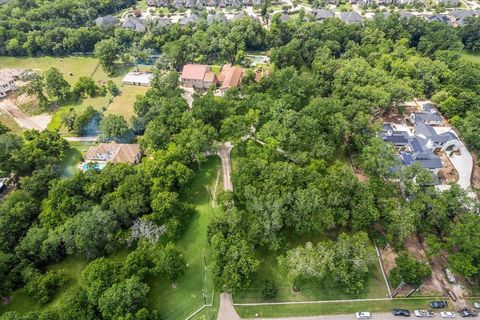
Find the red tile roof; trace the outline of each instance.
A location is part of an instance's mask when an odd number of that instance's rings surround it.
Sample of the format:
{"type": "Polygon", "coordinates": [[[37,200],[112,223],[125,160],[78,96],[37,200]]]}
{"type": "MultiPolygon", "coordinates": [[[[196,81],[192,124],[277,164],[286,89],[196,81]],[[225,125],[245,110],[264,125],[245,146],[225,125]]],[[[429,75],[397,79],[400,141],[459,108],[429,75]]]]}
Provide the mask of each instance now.
{"type": "Polygon", "coordinates": [[[242,77],[243,77],[243,69],[241,68],[228,65],[225,65],[222,70],[221,74],[221,78],[224,80],[220,89],[226,89],[234,87],[238,87],[240,85],[242,77]]]}
{"type": "Polygon", "coordinates": [[[183,80],[204,80],[205,76],[210,70],[209,66],[207,65],[191,64],[186,64],[183,68],[181,76],[182,81],[183,80]]]}

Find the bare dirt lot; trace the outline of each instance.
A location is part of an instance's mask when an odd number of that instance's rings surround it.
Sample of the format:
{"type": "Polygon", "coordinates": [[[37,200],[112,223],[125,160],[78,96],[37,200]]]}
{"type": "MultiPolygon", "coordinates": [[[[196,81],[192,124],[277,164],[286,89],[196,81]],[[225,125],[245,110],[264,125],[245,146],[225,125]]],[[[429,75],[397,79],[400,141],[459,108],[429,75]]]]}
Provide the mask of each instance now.
{"type": "Polygon", "coordinates": [[[7,115],[13,118],[18,125],[23,128],[28,130],[31,129],[42,131],[46,129],[48,124],[51,120],[51,115],[46,114],[42,114],[33,116],[29,116],[17,107],[15,103],[13,98],[6,98],[0,100],[0,110],[7,115]]]}
{"type": "Polygon", "coordinates": [[[445,152],[436,152],[436,153],[441,159],[443,167],[439,172],[438,174],[441,182],[441,184],[446,184],[458,182],[459,178],[458,172],[457,171],[451,162],[449,158],[445,152]]]}

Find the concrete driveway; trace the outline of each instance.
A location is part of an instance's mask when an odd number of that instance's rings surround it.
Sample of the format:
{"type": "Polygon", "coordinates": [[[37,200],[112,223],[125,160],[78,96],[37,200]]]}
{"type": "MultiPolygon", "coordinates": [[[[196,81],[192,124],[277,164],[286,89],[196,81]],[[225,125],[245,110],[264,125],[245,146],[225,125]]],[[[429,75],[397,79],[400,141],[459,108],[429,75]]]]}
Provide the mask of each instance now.
{"type": "Polygon", "coordinates": [[[471,185],[471,178],[473,166],[473,159],[466,146],[462,144],[460,148],[461,155],[452,154],[451,156],[449,152],[446,152],[450,160],[457,171],[459,176],[458,184],[464,189],[468,189],[471,185]]]}

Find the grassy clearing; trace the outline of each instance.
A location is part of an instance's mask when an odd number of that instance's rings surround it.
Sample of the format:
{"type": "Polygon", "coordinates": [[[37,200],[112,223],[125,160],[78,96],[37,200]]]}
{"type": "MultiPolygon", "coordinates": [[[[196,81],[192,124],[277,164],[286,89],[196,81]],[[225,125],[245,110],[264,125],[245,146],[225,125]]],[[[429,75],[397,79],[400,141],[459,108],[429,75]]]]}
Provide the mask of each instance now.
{"type": "Polygon", "coordinates": [[[151,290],[150,295],[150,301],[153,307],[157,309],[165,320],[184,319],[204,304],[204,300],[202,292],[204,290],[207,302],[209,304],[213,290],[213,284],[209,270],[205,266],[204,261],[208,262],[210,258],[206,232],[208,224],[215,215],[221,214],[220,209],[211,207],[211,199],[208,191],[207,186],[213,189],[220,161],[216,157],[211,159],[203,165],[202,169],[193,182],[190,193],[185,197],[185,201],[194,205],[198,213],[192,219],[184,235],[181,240],[177,242],[177,247],[182,253],[188,265],[186,274],[173,286],[166,281],[157,279],[150,281],[151,290]]]}
{"type": "MultiPolygon", "coordinates": [[[[63,73],[66,80],[72,85],[77,82],[81,76],[91,76],[97,67],[98,61],[96,58],[83,56],[53,57],[10,57],[0,56],[0,66],[7,68],[18,68],[31,69],[38,72],[44,72],[52,67],[56,67],[63,73]]],[[[100,67],[98,70],[99,74],[103,72],[100,67]]]]}
{"type": "Polygon", "coordinates": [[[461,54],[466,60],[477,63],[480,63],[480,52],[476,51],[465,50],[461,51],[461,54]]]}
{"type": "Polygon", "coordinates": [[[397,299],[382,301],[370,301],[348,302],[341,303],[337,302],[333,303],[309,304],[285,305],[253,306],[235,306],[236,310],[242,318],[255,318],[258,313],[258,317],[279,317],[302,316],[314,316],[340,314],[353,314],[361,309],[372,313],[387,312],[394,308],[403,308],[411,310],[416,309],[425,309],[430,301],[434,300],[433,298],[427,299],[414,299],[397,299]]]}
{"type": "Polygon", "coordinates": [[[141,86],[129,86],[127,85],[120,88],[120,95],[114,97],[112,101],[106,110],[105,114],[114,114],[123,116],[128,122],[134,114],[134,104],[138,95],[144,95],[149,88],[141,86]]]}

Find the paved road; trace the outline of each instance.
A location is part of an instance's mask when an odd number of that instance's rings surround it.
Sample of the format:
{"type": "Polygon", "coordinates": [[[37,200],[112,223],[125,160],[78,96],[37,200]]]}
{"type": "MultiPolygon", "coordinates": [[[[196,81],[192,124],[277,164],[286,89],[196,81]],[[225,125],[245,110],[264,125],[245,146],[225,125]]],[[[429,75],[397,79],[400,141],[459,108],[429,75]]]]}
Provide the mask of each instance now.
{"type": "Polygon", "coordinates": [[[226,142],[221,144],[220,144],[218,153],[217,153],[221,159],[224,185],[224,190],[227,191],[232,191],[233,189],[233,185],[231,181],[231,165],[230,154],[233,147],[233,146],[230,142],[226,142]]]}
{"type": "MultiPolygon", "coordinates": [[[[334,320],[332,319],[339,320],[356,320],[355,314],[349,314],[347,315],[331,315],[325,316],[303,317],[277,318],[254,318],[261,320],[334,320]]],[[[396,320],[407,319],[402,317],[396,317],[389,313],[372,313],[372,320],[378,319],[379,320],[396,320]]],[[[426,318],[417,318],[413,315],[409,318],[418,319],[445,319],[441,317],[438,311],[434,317],[426,318]]],[[[456,315],[456,318],[459,318],[459,315],[456,315]]]]}

